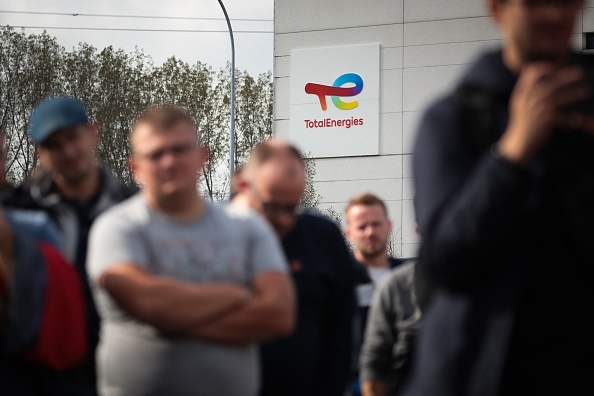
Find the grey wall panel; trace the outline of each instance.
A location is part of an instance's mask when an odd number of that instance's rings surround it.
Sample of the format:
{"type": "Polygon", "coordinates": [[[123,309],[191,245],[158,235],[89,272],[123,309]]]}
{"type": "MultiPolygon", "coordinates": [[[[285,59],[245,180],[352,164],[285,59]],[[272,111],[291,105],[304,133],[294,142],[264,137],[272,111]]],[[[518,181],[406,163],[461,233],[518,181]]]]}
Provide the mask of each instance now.
{"type": "MultiPolygon", "coordinates": [[[[363,192],[369,192],[377,195],[387,200],[391,200],[402,197],[402,179],[375,179],[353,180],[343,181],[345,180],[326,182],[314,182],[315,191],[322,196],[324,202],[328,203],[337,202],[347,202],[353,197],[363,192]]],[[[369,176],[372,177],[371,173],[369,176]]]]}
{"type": "Polygon", "coordinates": [[[290,55],[290,51],[294,49],[315,48],[334,46],[342,46],[375,43],[380,43],[382,47],[401,47],[403,42],[403,24],[395,24],[393,25],[388,25],[359,28],[349,28],[286,34],[275,34],[275,56],[281,56],[290,55]]]}
{"type": "Polygon", "coordinates": [[[403,150],[402,129],[403,121],[403,117],[402,113],[385,113],[380,115],[380,155],[395,154],[402,154],[403,150]]]}
{"type": "Polygon", "coordinates": [[[424,22],[406,23],[404,26],[404,46],[433,44],[437,44],[458,42],[483,41],[498,39],[500,38],[500,34],[495,25],[489,17],[430,21],[424,22]]]}
{"type": "Polygon", "coordinates": [[[349,158],[325,158],[316,160],[316,181],[327,181],[358,180],[368,178],[378,179],[397,178],[401,177],[402,173],[402,155],[387,155],[385,156],[353,157],[349,158]]]}
{"type": "Polygon", "coordinates": [[[467,65],[451,65],[449,66],[440,66],[404,69],[403,82],[403,111],[407,112],[414,111],[424,110],[442,94],[456,85],[462,72],[467,69],[467,65]]]}
{"type": "Polygon", "coordinates": [[[485,1],[481,0],[449,0],[445,1],[427,0],[404,0],[404,22],[412,22],[472,17],[483,16],[487,16],[485,1]]]}
{"type": "Polygon", "coordinates": [[[490,49],[499,48],[501,40],[497,39],[484,41],[474,41],[458,43],[435,44],[404,47],[404,68],[422,67],[444,65],[452,65],[467,64],[473,61],[478,55],[486,50],[490,49]]]}
{"type": "Polygon", "coordinates": [[[275,33],[297,32],[348,27],[357,27],[398,23],[403,23],[403,0],[393,0],[389,1],[381,0],[350,1],[338,0],[308,1],[276,0],[275,5],[275,33]]]}

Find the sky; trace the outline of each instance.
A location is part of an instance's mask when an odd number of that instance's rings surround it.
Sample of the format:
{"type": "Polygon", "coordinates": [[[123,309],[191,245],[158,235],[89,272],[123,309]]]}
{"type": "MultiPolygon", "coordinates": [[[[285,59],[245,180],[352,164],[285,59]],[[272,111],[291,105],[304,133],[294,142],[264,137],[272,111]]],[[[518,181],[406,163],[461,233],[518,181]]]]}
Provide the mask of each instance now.
{"type": "MultiPolygon", "coordinates": [[[[200,61],[210,65],[217,70],[231,60],[231,50],[230,39],[223,13],[217,0],[168,0],[109,0],[93,1],[67,0],[3,0],[0,4],[0,25],[52,27],[189,30],[215,30],[221,33],[187,32],[163,32],[96,30],[75,30],[46,29],[49,35],[57,38],[59,44],[71,51],[81,41],[92,45],[100,50],[110,45],[131,52],[137,47],[152,57],[157,66],[173,55],[191,64],[200,61]],[[141,19],[135,18],[84,16],[73,16],[9,13],[5,11],[49,12],[54,13],[185,17],[218,18],[222,20],[141,19]]],[[[234,32],[236,55],[236,69],[246,70],[253,76],[273,69],[273,16],[274,0],[223,0],[231,21],[234,32]],[[271,33],[239,33],[246,30],[253,31],[265,31],[271,33]],[[266,21],[242,21],[236,19],[257,19],[266,21]]],[[[42,28],[25,28],[26,33],[42,33],[42,28]]]]}

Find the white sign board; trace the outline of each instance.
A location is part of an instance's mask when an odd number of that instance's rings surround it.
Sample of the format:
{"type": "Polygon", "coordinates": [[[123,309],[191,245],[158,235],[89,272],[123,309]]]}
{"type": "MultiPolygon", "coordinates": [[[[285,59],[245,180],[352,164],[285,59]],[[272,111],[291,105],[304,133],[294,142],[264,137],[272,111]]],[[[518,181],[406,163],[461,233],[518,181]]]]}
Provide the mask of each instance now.
{"type": "Polygon", "coordinates": [[[289,138],[305,153],[310,153],[313,158],[372,155],[379,155],[380,44],[296,50],[291,51],[290,122],[289,138]]]}

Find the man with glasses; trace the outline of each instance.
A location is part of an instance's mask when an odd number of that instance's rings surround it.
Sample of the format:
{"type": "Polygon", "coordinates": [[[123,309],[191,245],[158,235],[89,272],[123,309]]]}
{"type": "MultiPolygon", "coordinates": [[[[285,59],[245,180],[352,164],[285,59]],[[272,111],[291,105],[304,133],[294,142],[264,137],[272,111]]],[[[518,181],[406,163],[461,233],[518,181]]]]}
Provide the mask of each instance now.
{"type": "Polygon", "coordinates": [[[331,221],[319,215],[302,210],[299,206],[305,187],[305,170],[304,161],[297,149],[282,142],[271,140],[258,145],[252,152],[247,163],[236,177],[235,184],[237,190],[232,205],[252,208],[263,216],[272,226],[281,240],[286,257],[289,261],[298,296],[298,310],[296,331],[290,336],[270,343],[264,343],[261,348],[263,379],[261,396],[342,396],[350,374],[353,303],[353,264],[339,228],[331,221]]]}
{"type": "Polygon", "coordinates": [[[408,395],[494,395],[593,394],[592,378],[594,349],[593,328],[590,312],[594,301],[594,257],[592,246],[594,231],[594,112],[592,72],[594,64],[570,49],[576,19],[581,16],[583,0],[487,0],[491,15],[503,33],[503,49],[481,56],[465,75],[458,90],[430,107],[420,125],[415,150],[414,161],[416,214],[423,241],[418,264],[438,285],[424,320],[412,383],[408,395]]]}
{"type": "Polygon", "coordinates": [[[41,167],[32,178],[6,194],[2,199],[5,206],[23,209],[41,210],[47,213],[59,228],[60,244],[66,257],[74,264],[83,285],[87,314],[87,323],[89,354],[81,366],[66,374],[64,380],[64,388],[61,394],[92,395],[96,394],[95,383],[95,351],[99,335],[99,319],[88,283],[86,260],[88,232],[95,218],[108,208],[132,195],[135,190],[124,185],[98,164],[95,153],[99,140],[98,126],[90,121],[84,103],[71,97],[58,96],[43,100],[34,108],[29,121],[28,132],[41,162],[41,167]]]}
{"type": "Polygon", "coordinates": [[[269,226],[255,214],[232,207],[221,207],[205,201],[197,190],[197,180],[207,158],[207,149],[201,146],[193,120],[184,110],[171,106],[148,108],[135,122],[131,135],[131,165],[136,179],[143,187],[143,192],[113,208],[98,219],[91,232],[89,250],[89,268],[97,303],[103,319],[98,358],[100,391],[104,395],[156,395],[255,396],[259,387],[259,369],[256,343],[291,333],[294,323],[294,294],[280,245],[269,226]]]}

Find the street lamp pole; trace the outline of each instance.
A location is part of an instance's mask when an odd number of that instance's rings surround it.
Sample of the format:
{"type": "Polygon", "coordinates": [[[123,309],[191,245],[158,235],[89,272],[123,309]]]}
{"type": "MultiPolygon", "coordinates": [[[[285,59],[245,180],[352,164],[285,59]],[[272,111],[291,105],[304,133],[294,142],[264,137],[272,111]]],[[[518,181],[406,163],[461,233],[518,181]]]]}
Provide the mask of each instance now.
{"type": "Polygon", "coordinates": [[[235,169],[235,121],[235,49],[233,32],[230,20],[227,12],[222,1],[223,0],[218,0],[219,3],[222,9],[227,23],[230,36],[232,57],[231,66],[231,85],[230,124],[230,185],[233,178],[235,169]]]}

